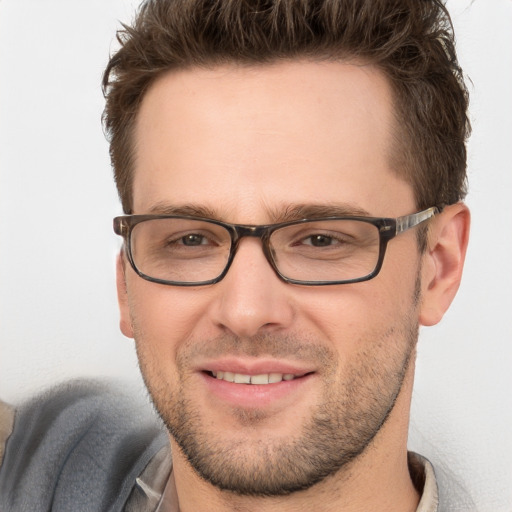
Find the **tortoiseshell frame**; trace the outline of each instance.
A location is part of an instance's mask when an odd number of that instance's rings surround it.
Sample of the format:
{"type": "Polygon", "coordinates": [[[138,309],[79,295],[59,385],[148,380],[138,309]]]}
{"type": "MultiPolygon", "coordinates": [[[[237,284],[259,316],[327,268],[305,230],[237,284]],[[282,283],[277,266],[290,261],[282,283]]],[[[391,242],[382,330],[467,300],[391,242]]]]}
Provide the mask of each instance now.
{"type": "Polygon", "coordinates": [[[263,251],[267,260],[280,279],[288,283],[310,286],[336,285],[360,282],[369,280],[375,277],[381,269],[388,242],[396,236],[428,220],[441,211],[439,207],[431,207],[425,210],[412,214],[396,218],[382,218],[358,216],[329,217],[310,219],[303,219],[281,223],[266,225],[247,225],[231,224],[211,219],[192,216],[178,215],[127,215],[114,218],[113,223],[115,233],[123,237],[125,241],[124,248],[125,253],[134,271],[145,280],[166,285],[183,286],[202,286],[216,283],[222,280],[227,273],[237,251],[240,240],[244,237],[257,237],[262,241],[263,251]],[[275,231],[286,226],[301,224],[307,222],[324,220],[353,220],[365,222],[374,225],[379,230],[379,256],[374,270],[365,276],[349,280],[333,281],[306,281],[291,279],[280,273],[274,260],[269,242],[271,234],[275,231]],[[231,239],[230,253],[225,267],[221,274],[215,278],[210,280],[197,282],[180,282],[170,281],[154,278],[143,273],[137,268],[133,259],[131,248],[131,234],[134,227],[142,222],[154,219],[164,219],[166,218],[188,219],[201,221],[221,226],[229,232],[231,239]]]}

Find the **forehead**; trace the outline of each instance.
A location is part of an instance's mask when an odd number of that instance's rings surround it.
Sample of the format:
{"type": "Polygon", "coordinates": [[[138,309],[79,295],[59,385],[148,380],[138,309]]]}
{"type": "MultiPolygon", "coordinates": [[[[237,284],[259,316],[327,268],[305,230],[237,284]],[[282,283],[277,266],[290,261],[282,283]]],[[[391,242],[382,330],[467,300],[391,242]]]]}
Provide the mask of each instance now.
{"type": "Polygon", "coordinates": [[[135,128],[134,211],[139,213],[153,209],[158,204],[177,206],[198,205],[218,213],[218,217],[237,222],[266,222],[265,211],[275,211],[290,204],[351,204],[379,216],[370,206],[384,209],[397,201],[396,195],[409,199],[412,193],[409,186],[399,179],[390,167],[394,123],[391,90],[385,77],[375,67],[338,62],[308,62],[304,61],[245,67],[233,65],[204,69],[194,68],[166,73],[154,83],[143,99],[135,128]]]}

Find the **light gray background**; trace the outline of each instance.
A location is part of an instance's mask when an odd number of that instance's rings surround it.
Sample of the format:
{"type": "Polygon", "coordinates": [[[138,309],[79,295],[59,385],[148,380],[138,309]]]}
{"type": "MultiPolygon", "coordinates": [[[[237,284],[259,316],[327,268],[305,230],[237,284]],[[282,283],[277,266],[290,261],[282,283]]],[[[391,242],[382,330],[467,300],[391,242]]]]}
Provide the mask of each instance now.
{"type": "MultiPolygon", "coordinates": [[[[130,21],[136,0],[0,0],[0,396],[13,403],[52,383],[79,376],[108,377],[132,380],[141,388],[132,342],[119,333],[114,277],[114,259],[120,245],[111,229],[111,218],[121,212],[111,177],[107,146],[99,123],[103,104],[99,83],[110,49],[116,47],[113,36],[119,20],[130,21]]],[[[512,206],[512,0],[452,0],[447,3],[455,22],[461,61],[470,80],[473,133],[469,147],[470,192],[467,201],[473,212],[472,234],[463,284],[451,309],[439,326],[422,330],[412,414],[411,446],[435,460],[443,459],[472,494],[480,512],[512,512],[512,206]]]]}

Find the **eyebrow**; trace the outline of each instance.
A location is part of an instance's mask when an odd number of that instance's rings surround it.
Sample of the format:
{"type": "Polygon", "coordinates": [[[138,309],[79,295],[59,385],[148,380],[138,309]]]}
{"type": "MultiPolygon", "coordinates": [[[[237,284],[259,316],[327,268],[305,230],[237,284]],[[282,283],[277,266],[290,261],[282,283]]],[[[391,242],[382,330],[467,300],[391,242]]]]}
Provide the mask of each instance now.
{"type": "Polygon", "coordinates": [[[363,216],[367,217],[371,214],[366,210],[353,204],[337,203],[318,204],[312,203],[297,204],[287,205],[281,209],[277,208],[270,211],[271,218],[278,222],[285,222],[303,219],[310,219],[330,217],[355,216],[363,216]]]}
{"type": "Polygon", "coordinates": [[[164,203],[157,203],[150,208],[148,212],[149,214],[162,215],[177,215],[192,216],[215,219],[216,220],[220,220],[220,219],[213,209],[205,206],[192,204],[175,205],[164,203]]]}
{"type": "MultiPolygon", "coordinates": [[[[349,203],[329,203],[325,204],[307,203],[300,203],[298,204],[287,204],[267,209],[271,224],[272,223],[286,222],[303,219],[311,219],[331,217],[354,216],[370,217],[370,213],[365,209],[349,203]]],[[[204,205],[192,204],[173,205],[167,203],[161,202],[154,205],[149,209],[148,213],[158,215],[179,215],[199,217],[209,219],[229,222],[231,220],[224,215],[210,207],[204,205]]]]}

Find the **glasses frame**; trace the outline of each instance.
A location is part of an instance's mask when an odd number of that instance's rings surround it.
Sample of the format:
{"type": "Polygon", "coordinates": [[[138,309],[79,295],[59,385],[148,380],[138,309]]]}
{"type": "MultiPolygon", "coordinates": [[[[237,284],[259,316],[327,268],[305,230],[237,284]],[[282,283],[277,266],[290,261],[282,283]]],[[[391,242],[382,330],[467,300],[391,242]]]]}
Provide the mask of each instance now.
{"type": "Polygon", "coordinates": [[[124,251],[133,270],[142,278],[148,281],[166,285],[179,286],[201,286],[218,283],[227,274],[237,252],[241,239],[245,237],[253,237],[261,239],[263,252],[267,260],[279,278],[287,283],[309,286],[320,286],[346,284],[368,281],[376,277],[381,270],[388,242],[400,234],[430,219],[441,212],[441,208],[435,206],[415,213],[395,218],[368,217],[362,216],[342,216],[302,219],[280,223],[264,225],[254,225],[232,224],[212,219],[194,216],[176,215],[141,214],[118,216],[113,219],[114,232],[124,238],[124,251]],[[365,222],[376,227],[379,233],[379,255],[375,269],[370,273],[362,277],[348,280],[328,281],[305,281],[288,278],[279,271],[272,255],[270,244],[270,238],[273,232],[291,225],[297,225],[309,222],[318,222],[327,220],[355,220],[365,222]],[[150,220],[168,218],[196,220],[221,226],[229,232],[231,239],[231,245],[228,259],[224,269],[216,278],[205,281],[193,282],[170,281],[152,277],[145,274],[138,269],[134,261],[131,248],[131,237],[134,227],[141,223],[150,220]]]}

